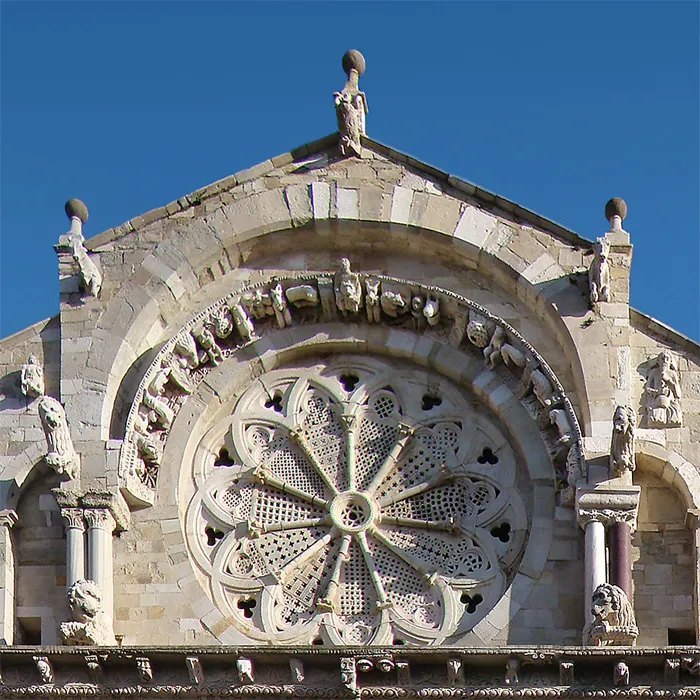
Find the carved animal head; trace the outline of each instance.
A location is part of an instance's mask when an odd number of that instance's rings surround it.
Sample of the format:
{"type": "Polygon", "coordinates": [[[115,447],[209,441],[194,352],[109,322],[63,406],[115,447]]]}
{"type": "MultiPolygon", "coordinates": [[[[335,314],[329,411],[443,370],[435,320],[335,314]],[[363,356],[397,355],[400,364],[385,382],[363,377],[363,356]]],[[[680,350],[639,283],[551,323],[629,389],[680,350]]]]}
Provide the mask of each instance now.
{"type": "Polygon", "coordinates": [[[593,593],[591,611],[596,625],[600,625],[605,622],[614,627],[635,627],[633,608],[624,592],[616,585],[605,583],[599,585],[593,593]]]}
{"type": "Polygon", "coordinates": [[[615,411],[613,419],[613,429],[615,433],[628,436],[633,436],[636,422],[636,418],[634,410],[630,407],[618,406],[615,411]]]}
{"type": "Polygon", "coordinates": [[[233,329],[233,321],[231,313],[227,306],[223,306],[213,317],[214,331],[217,337],[222,338],[222,339],[228,337],[231,333],[233,329]]]}
{"type": "Polygon", "coordinates": [[[40,419],[43,425],[49,429],[53,430],[65,424],[66,420],[64,408],[54,397],[44,396],[41,400],[38,407],[40,419]]]}
{"type": "Polygon", "coordinates": [[[609,244],[602,239],[598,239],[594,245],[594,252],[596,259],[600,261],[601,263],[606,261],[609,255],[610,248],[609,244]]]}
{"type": "Polygon", "coordinates": [[[469,319],[467,327],[467,336],[472,344],[483,349],[489,344],[490,336],[488,325],[488,320],[483,316],[472,311],[469,311],[469,319]]]}
{"type": "Polygon", "coordinates": [[[84,579],[80,579],[73,584],[69,589],[67,594],[68,602],[71,612],[75,620],[81,622],[87,622],[94,619],[102,609],[102,594],[98,585],[93,581],[84,579]]]}

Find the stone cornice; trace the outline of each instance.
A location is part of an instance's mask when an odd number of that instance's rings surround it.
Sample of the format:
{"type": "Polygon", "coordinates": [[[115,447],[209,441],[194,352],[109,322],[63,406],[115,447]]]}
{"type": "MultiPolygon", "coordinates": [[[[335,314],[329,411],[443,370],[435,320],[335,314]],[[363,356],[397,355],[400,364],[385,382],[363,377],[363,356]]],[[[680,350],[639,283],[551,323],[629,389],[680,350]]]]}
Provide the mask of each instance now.
{"type": "Polygon", "coordinates": [[[581,527],[585,527],[588,522],[595,521],[601,522],[606,525],[616,522],[623,522],[629,525],[634,530],[636,525],[639,497],[641,491],[640,487],[628,485],[613,485],[604,483],[591,486],[579,486],[576,491],[576,498],[575,503],[577,519],[581,527]]]}

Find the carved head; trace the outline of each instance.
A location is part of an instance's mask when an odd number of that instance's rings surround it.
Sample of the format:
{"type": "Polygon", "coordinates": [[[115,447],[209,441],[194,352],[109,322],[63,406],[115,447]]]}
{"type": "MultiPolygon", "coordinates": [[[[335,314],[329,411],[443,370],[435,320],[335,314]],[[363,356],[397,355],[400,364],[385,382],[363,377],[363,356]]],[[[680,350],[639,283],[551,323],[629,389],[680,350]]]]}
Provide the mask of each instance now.
{"type": "Polygon", "coordinates": [[[471,343],[478,347],[483,349],[489,344],[490,336],[488,326],[488,322],[486,318],[470,310],[469,315],[469,319],[467,327],[467,335],[471,343]]]}
{"type": "Polygon", "coordinates": [[[591,611],[597,626],[605,622],[615,627],[631,627],[635,625],[632,607],[624,592],[616,585],[605,583],[598,586],[593,593],[591,611]]]}
{"type": "Polygon", "coordinates": [[[350,262],[348,258],[342,258],[339,263],[339,269],[342,273],[346,274],[350,274],[351,273],[351,269],[350,262]]]}
{"type": "Polygon", "coordinates": [[[38,409],[41,422],[47,428],[53,430],[66,423],[65,411],[61,403],[54,398],[49,396],[42,396],[38,409]]]}
{"type": "Polygon", "coordinates": [[[615,433],[628,434],[632,435],[634,432],[634,427],[636,422],[634,410],[630,407],[618,406],[615,411],[613,419],[613,429],[615,433]]]}
{"type": "Polygon", "coordinates": [[[87,622],[95,619],[102,607],[102,595],[99,586],[93,581],[84,579],[80,579],[73,584],[68,590],[67,595],[69,606],[74,619],[79,622],[87,622]]]}
{"type": "Polygon", "coordinates": [[[215,335],[220,338],[226,338],[233,331],[233,321],[231,313],[227,306],[223,306],[215,315],[213,319],[215,335]]]}
{"type": "Polygon", "coordinates": [[[675,361],[672,353],[668,350],[663,350],[658,357],[656,363],[659,368],[662,375],[667,375],[677,368],[675,366],[675,361]]]}
{"type": "Polygon", "coordinates": [[[594,245],[594,249],[595,257],[601,262],[605,262],[609,255],[609,244],[602,239],[598,239],[594,245]]]}

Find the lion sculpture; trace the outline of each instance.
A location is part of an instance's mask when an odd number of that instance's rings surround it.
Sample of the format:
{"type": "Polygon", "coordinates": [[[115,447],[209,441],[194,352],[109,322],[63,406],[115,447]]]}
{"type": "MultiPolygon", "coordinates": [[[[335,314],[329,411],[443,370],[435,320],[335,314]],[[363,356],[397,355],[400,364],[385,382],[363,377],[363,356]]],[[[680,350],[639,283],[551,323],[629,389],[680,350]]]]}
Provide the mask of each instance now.
{"type": "Polygon", "coordinates": [[[584,644],[591,646],[619,646],[634,645],[638,635],[638,631],[632,606],[623,590],[616,585],[605,583],[599,585],[595,590],[592,597],[591,612],[593,618],[584,630],[584,644]]]}
{"type": "Polygon", "coordinates": [[[76,479],[79,466],[78,457],[74,449],[64,409],[60,402],[54,398],[46,395],[40,399],[38,410],[40,419],[46,438],[48,451],[44,458],[46,463],[61,475],[65,475],[70,479],[76,479]]]}
{"type": "Polygon", "coordinates": [[[95,582],[90,580],[79,579],[68,589],[67,598],[73,621],[62,623],[60,627],[60,631],[66,645],[95,646],[108,646],[116,644],[110,617],[103,607],[101,590],[95,582]]]}
{"type": "Polygon", "coordinates": [[[635,461],[634,444],[636,421],[635,411],[630,407],[618,406],[615,411],[613,419],[613,429],[610,453],[610,472],[613,477],[619,476],[626,472],[635,470],[635,461]]]}

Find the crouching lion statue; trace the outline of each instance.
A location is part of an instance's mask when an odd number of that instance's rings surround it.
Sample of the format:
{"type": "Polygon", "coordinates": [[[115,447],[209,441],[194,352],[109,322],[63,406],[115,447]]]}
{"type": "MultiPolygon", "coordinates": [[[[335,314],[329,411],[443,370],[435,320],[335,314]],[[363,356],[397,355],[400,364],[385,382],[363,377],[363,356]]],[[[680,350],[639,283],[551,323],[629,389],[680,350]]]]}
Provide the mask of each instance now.
{"type": "Polygon", "coordinates": [[[95,646],[108,646],[117,644],[113,632],[111,618],[103,608],[102,601],[102,595],[99,586],[92,580],[79,579],[68,590],[67,597],[73,621],[60,624],[60,632],[66,645],[95,646]]]}
{"type": "Polygon", "coordinates": [[[623,590],[616,585],[605,583],[598,586],[595,590],[592,597],[591,613],[593,617],[591,621],[584,629],[583,641],[586,646],[623,646],[635,644],[638,633],[632,606],[623,590]]]}

